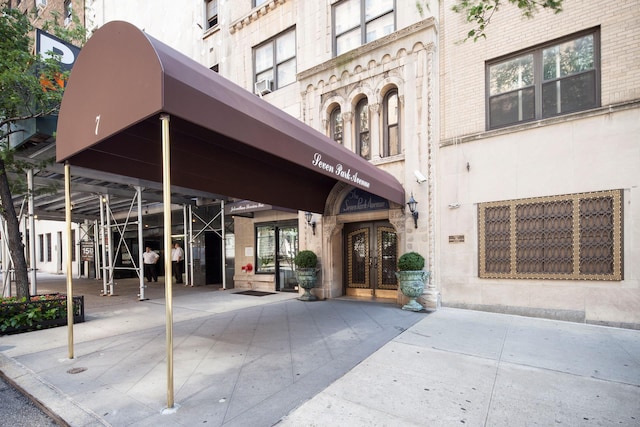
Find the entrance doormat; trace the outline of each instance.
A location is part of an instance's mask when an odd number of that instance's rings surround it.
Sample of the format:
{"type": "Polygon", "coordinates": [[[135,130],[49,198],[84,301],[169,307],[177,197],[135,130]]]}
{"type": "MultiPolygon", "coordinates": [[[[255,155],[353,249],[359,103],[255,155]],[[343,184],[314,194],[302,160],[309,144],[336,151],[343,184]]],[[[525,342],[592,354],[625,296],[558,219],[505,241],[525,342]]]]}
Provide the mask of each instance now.
{"type": "Polygon", "coordinates": [[[262,297],[263,296],[275,294],[274,292],[269,292],[250,290],[246,290],[248,291],[235,292],[235,294],[245,295],[256,296],[262,297]]]}

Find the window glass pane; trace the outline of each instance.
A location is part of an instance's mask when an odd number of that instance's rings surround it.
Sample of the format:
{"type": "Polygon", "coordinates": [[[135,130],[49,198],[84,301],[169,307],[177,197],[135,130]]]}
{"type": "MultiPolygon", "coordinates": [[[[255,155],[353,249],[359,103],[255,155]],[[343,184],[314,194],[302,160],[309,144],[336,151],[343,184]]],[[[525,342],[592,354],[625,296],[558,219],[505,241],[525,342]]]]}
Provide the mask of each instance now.
{"type": "Polygon", "coordinates": [[[393,14],[388,14],[371,22],[366,25],[366,43],[370,42],[390,34],[394,31],[394,18],[393,14]]]}
{"type": "Polygon", "coordinates": [[[255,7],[259,6],[263,4],[268,0],[254,0],[254,7],[255,7]]]}
{"type": "Polygon", "coordinates": [[[337,36],[355,27],[359,26],[361,17],[360,0],[349,0],[339,4],[335,8],[335,32],[337,36]]]}
{"type": "Polygon", "coordinates": [[[370,143],[369,132],[361,132],[360,137],[360,156],[366,159],[370,159],[370,143]]]}
{"type": "Polygon", "coordinates": [[[339,55],[343,53],[351,50],[361,45],[361,35],[360,30],[358,27],[357,29],[340,36],[336,40],[336,55],[339,55]]]}
{"type": "Polygon", "coordinates": [[[332,111],[331,116],[331,130],[332,134],[331,137],[338,143],[342,144],[343,124],[341,113],[341,109],[338,107],[332,111]]]}
{"type": "Polygon", "coordinates": [[[367,131],[369,130],[369,122],[368,124],[369,115],[368,113],[369,111],[367,102],[359,102],[357,111],[358,119],[358,128],[360,132],[367,131]]]}
{"type": "Polygon", "coordinates": [[[389,125],[398,124],[398,98],[397,93],[394,89],[394,92],[389,94],[387,97],[386,114],[387,112],[387,124],[389,125]]]}
{"type": "Polygon", "coordinates": [[[269,69],[262,73],[256,75],[256,81],[259,81],[264,79],[268,79],[273,81],[273,69],[269,69]]]}
{"type": "Polygon", "coordinates": [[[368,103],[363,99],[357,106],[356,113],[358,134],[357,149],[360,155],[365,159],[369,159],[370,155],[369,114],[368,103]]]}
{"type": "Polygon", "coordinates": [[[293,59],[279,65],[278,64],[277,73],[277,82],[278,88],[282,87],[295,82],[296,78],[296,63],[295,59],[293,59]]]}
{"type": "Polygon", "coordinates": [[[497,96],[490,98],[490,127],[492,128],[534,119],[535,115],[534,96],[534,92],[533,88],[529,88],[523,90],[511,92],[506,94],[497,96]]]}
{"type": "Polygon", "coordinates": [[[543,118],[550,117],[560,114],[583,110],[596,107],[595,78],[595,71],[585,73],[544,84],[542,90],[542,110],[543,118]]]}
{"type": "Polygon", "coordinates": [[[269,68],[273,67],[273,43],[268,43],[263,46],[256,48],[255,53],[255,62],[256,72],[259,73],[269,68]]]}
{"type": "Polygon", "coordinates": [[[206,6],[206,14],[207,18],[208,28],[210,28],[218,24],[218,13],[217,0],[208,0],[206,6]]]}
{"type": "Polygon", "coordinates": [[[377,17],[393,10],[393,0],[365,0],[365,20],[367,22],[373,18],[377,17]]]}
{"type": "Polygon", "coordinates": [[[594,68],[594,52],[593,33],[586,36],[557,45],[543,50],[543,59],[544,81],[567,76],[584,71],[590,70],[594,68]]]}
{"type": "Polygon", "coordinates": [[[207,18],[211,18],[212,16],[217,15],[217,0],[209,0],[206,5],[206,8],[207,18]]]}
{"type": "Polygon", "coordinates": [[[295,31],[291,31],[279,37],[276,41],[276,62],[280,63],[295,56],[296,52],[295,47],[295,31]]]}
{"type": "Polygon", "coordinates": [[[522,88],[534,84],[533,61],[533,55],[530,54],[490,66],[489,71],[489,77],[490,95],[494,95],[522,88]]]}
{"type": "Polygon", "coordinates": [[[400,154],[400,150],[398,126],[391,126],[388,130],[388,151],[387,155],[392,156],[400,154]]]}
{"type": "Polygon", "coordinates": [[[256,272],[275,272],[275,228],[272,226],[258,226],[256,229],[256,240],[257,249],[256,258],[256,272]]]}

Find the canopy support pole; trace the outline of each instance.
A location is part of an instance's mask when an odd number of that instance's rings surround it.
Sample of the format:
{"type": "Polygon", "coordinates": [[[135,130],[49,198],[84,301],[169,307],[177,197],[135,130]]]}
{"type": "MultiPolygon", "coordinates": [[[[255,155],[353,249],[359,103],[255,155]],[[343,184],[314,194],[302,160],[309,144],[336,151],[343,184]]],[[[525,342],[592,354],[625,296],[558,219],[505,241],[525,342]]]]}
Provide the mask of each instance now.
{"type": "Polygon", "coordinates": [[[225,209],[225,204],[224,200],[221,200],[220,208],[221,216],[221,241],[222,246],[221,250],[222,258],[222,289],[226,291],[226,273],[227,269],[226,260],[226,251],[227,247],[226,242],[225,215],[224,211],[225,209]]]}
{"type": "Polygon", "coordinates": [[[68,351],[69,359],[74,359],[73,330],[74,314],[73,299],[72,268],[72,252],[71,229],[71,211],[70,188],[70,166],[68,162],[65,162],[64,170],[65,174],[65,211],[66,233],[66,272],[67,294],[67,314],[68,336],[68,351]]]}
{"type": "Polygon", "coordinates": [[[170,116],[167,114],[162,114],[160,118],[162,122],[162,148],[163,170],[163,196],[164,218],[164,250],[165,274],[166,340],[167,364],[167,407],[171,410],[174,406],[173,357],[173,338],[172,281],[173,273],[171,252],[172,246],[171,231],[172,227],[171,214],[171,182],[170,177],[171,173],[170,162],[170,143],[169,126],[170,116]]]}

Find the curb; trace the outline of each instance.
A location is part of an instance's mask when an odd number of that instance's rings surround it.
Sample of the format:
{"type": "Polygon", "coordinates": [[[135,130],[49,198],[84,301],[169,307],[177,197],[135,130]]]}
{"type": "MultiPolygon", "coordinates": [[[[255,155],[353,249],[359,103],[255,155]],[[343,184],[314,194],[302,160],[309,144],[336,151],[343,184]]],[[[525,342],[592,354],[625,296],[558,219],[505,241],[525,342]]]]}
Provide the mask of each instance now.
{"type": "Polygon", "coordinates": [[[0,353],[0,376],[8,383],[22,393],[59,425],[64,427],[77,426],[112,426],[108,422],[92,411],[81,406],[71,397],[67,395],[60,390],[14,359],[0,353]],[[39,398],[34,397],[36,394],[39,398]]]}

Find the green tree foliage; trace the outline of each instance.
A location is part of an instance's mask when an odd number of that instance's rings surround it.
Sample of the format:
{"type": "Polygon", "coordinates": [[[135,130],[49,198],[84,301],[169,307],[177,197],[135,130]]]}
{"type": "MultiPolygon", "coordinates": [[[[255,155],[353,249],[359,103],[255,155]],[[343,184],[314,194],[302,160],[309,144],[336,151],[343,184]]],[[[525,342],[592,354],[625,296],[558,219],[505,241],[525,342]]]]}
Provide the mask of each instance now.
{"type": "Polygon", "coordinates": [[[467,22],[473,23],[473,27],[467,34],[465,41],[472,38],[475,42],[481,38],[486,38],[485,31],[491,20],[495,12],[497,12],[500,6],[507,3],[517,6],[521,11],[523,16],[529,18],[533,17],[541,8],[551,10],[557,13],[562,12],[562,4],[563,0],[458,0],[456,4],[452,7],[453,12],[465,14],[467,22]]]}
{"type": "MultiPolygon", "coordinates": [[[[13,203],[13,196],[24,192],[25,188],[17,177],[24,177],[25,169],[35,167],[18,160],[15,156],[15,151],[10,145],[9,138],[11,134],[19,131],[18,123],[24,120],[57,115],[59,110],[68,73],[61,69],[58,57],[43,58],[36,54],[33,48],[34,40],[34,29],[27,15],[9,7],[7,1],[0,1],[0,202],[0,213],[6,221],[7,227],[6,234],[9,251],[14,270],[16,285],[16,294],[21,298],[29,297],[29,290],[26,259],[24,253],[24,245],[19,227],[19,223],[13,203]]],[[[56,14],[45,25],[48,31],[61,38],[68,40],[84,41],[85,30],[80,25],[75,29],[66,29],[57,24],[56,14]]],[[[74,22],[79,23],[78,19],[74,16],[74,22]]]]}

